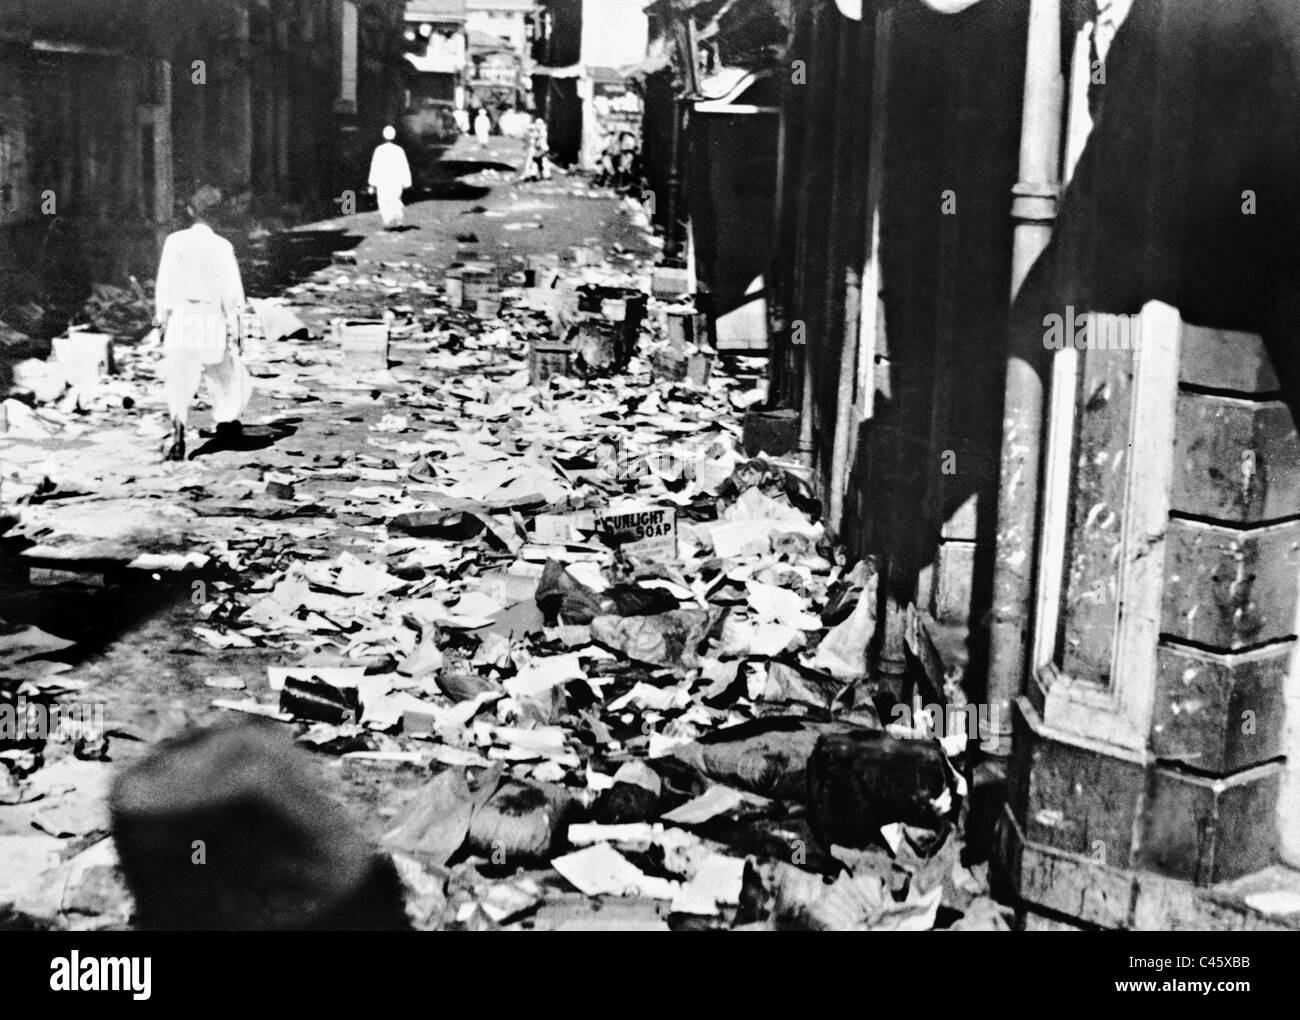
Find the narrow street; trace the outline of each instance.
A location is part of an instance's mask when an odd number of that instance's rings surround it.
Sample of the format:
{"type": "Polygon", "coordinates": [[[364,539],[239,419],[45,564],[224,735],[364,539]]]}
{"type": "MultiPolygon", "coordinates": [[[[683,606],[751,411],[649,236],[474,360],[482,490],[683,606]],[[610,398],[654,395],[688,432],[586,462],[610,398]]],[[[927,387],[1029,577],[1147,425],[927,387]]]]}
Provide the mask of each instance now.
{"type": "MultiPolygon", "coordinates": [[[[547,302],[585,282],[646,292],[654,253],[640,208],[573,175],[521,185],[512,179],[519,148],[501,139],[486,150],[463,140],[445,163],[457,177],[408,207],[405,230],[383,232],[373,211],[306,226],[245,258],[251,293],[300,318],[308,333],[248,352],[257,387],[239,449],[213,448],[202,409],[191,420],[191,458],[177,465],[161,461],[165,425],[156,348],[120,346],[115,374],[73,406],[8,404],[11,428],[3,447],[7,506],[25,496],[7,535],[0,654],[27,698],[103,709],[104,744],[63,735],[1,751],[0,848],[15,865],[0,884],[13,926],[127,927],[132,905],[116,874],[105,804],[111,776],[185,728],[257,716],[304,747],[363,840],[390,852],[405,885],[407,914],[417,927],[726,927],[782,923],[827,926],[845,909],[858,927],[933,928],[942,902],[946,925],[985,893],[982,865],[966,871],[946,821],[962,781],[927,741],[877,796],[898,798],[916,830],[895,823],[893,851],[832,849],[842,808],[820,804],[821,841],[810,828],[806,773],[818,738],[881,730],[872,702],[852,703],[874,607],[870,577],[833,557],[798,466],[746,458],[739,448],[741,410],[761,396],[762,365],[729,358],[705,382],[652,380],[649,355],[664,344],[664,302],[653,300],[627,373],[529,384],[527,341],[551,335],[547,302]],[[376,318],[390,313],[389,369],[348,364],[328,325],[335,316],[376,318]],[[494,262],[503,282],[500,310],[449,308],[444,277],[453,264],[494,262]],[[652,550],[624,548],[617,529],[649,509],[674,525],[648,529],[652,550]],[[518,288],[527,258],[559,255],[557,288],[518,288]],[[311,271],[265,252],[300,252],[332,242],[331,263],[311,271]],[[598,528],[594,515],[612,506],[634,515],[598,528]],[[823,890],[817,874],[843,877],[823,890]]],[[[974,923],[1004,925],[987,898],[974,923]]]]}

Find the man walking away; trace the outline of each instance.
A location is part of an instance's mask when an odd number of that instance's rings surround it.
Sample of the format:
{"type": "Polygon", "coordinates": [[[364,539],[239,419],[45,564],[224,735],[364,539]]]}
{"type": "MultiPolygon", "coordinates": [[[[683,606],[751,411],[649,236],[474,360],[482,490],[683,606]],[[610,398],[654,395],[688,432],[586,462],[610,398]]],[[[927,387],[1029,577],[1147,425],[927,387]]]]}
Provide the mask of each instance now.
{"type": "Polygon", "coordinates": [[[474,122],[474,132],[481,148],[487,147],[491,129],[491,125],[490,120],[486,111],[482,106],[477,111],[474,122]]]}
{"type": "Polygon", "coordinates": [[[548,159],[549,147],[548,132],[546,122],[542,117],[536,116],[527,130],[527,147],[524,170],[521,179],[525,181],[550,178],[550,167],[548,159]]]}
{"type": "Polygon", "coordinates": [[[242,435],[241,417],[251,396],[251,381],[238,351],[237,315],[245,300],[239,269],[231,243],[215,234],[206,219],[221,200],[220,190],[206,184],[197,189],[185,209],[193,225],[166,237],[155,284],[156,324],[163,331],[164,385],[171,422],[171,437],[165,459],[182,460],[185,455],[185,427],[188,411],[203,377],[207,379],[218,441],[229,442],[242,435]]]}
{"type": "Polygon", "coordinates": [[[379,213],[385,230],[402,225],[404,217],[403,191],[413,185],[409,164],[404,150],[394,141],[396,133],[392,126],[386,126],[383,130],[384,141],[374,150],[369,173],[368,184],[371,192],[377,196],[379,213]]]}

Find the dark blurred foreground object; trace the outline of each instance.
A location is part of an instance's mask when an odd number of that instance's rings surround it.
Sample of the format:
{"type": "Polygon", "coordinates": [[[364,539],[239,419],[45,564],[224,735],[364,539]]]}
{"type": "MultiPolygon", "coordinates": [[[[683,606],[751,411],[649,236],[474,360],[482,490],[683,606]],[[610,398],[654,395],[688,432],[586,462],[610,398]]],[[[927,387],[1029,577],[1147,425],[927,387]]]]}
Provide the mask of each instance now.
{"type": "Polygon", "coordinates": [[[882,842],[880,827],[895,822],[941,831],[957,805],[951,791],[949,773],[938,741],[898,740],[874,731],[823,734],[817,742],[808,763],[808,812],[811,829],[823,846],[867,847],[882,842]]]}
{"type": "Polygon", "coordinates": [[[339,804],[328,796],[308,757],[277,730],[260,722],[242,722],[195,730],[164,742],[117,777],[109,798],[113,831],[125,876],[137,904],[136,926],[156,930],[394,930],[407,928],[399,880],[392,865],[363,840],[339,804]]]}
{"type": "Polygon", "coordinates": [[[778,457],[797,452],[800,429],[799,412],[791,410],[750,410],[746,412],[743,421],[743,446],[747,456],[756,457],[762,454],[778,457]]]}

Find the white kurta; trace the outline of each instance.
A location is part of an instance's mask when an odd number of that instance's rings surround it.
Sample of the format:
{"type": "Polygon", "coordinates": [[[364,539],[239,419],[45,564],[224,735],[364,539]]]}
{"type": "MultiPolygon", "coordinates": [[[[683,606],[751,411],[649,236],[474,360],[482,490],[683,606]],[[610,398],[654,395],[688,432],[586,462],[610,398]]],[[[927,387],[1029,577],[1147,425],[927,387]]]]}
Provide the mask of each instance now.
{"type": "Polygon", "coordinates": [[[402,192],[413,185],[408,161],[404,150],[394,142],[384,142],[374,149],[369,173],[368,184],[375,189],[381,218],[385,227],[401,223],[403,218],[402,192]]]}
{"type": "Polygon", "coordinates": [[[219,423],[239,420],[251,396],[251,381],[230,335],[238,312],[245,301],[241,278],[231,243],[215,234],[207,225],[201,223],[169,235],[164,243],[155,286],[156,318],[164,324],[164,385],[171,417],[184,423],[201,379],[206,378],[212,401],[214,419],[219,423]]]}

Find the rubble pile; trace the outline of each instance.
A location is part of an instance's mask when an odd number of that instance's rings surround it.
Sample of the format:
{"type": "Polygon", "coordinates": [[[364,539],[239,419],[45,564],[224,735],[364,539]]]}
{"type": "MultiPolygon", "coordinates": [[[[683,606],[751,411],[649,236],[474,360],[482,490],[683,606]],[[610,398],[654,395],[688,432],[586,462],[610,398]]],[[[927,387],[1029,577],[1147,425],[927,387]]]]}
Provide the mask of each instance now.
{"type": "MultiPolygon", "coordinates": [[[[1007,926],[981,871],[962,866],[954,827],[965,793],[960,746],[887,722],[873,705],[867,648],[875,629],[876,582],[870,563],[851,564],[828,540],[806,471],[795,461],[744,453],[739,417],[764,397],[750,364],[717,365],[684,301],[649,297],[649,265],[630,256],[612,261],[575,251],[564,261],[507,264],[470,303],[464,275],[440,274],[412,260],[357,266],[346,257],[257,308],[267,340],[250,359],[274,410],[245,431],[267,437],[218,476],[198,460],[164,468],[142,458],[128,485],[111,481],[93,451],[52,464],[41,443],[6,450],[4,497],[22,496],[21,519],[9,536],[53,554],[91,548],[132,568],[197,576],[192,647],[230,664],[207,677],[214,712],[268,719],[314,755],[337,761],[349,782],[401,787],[378,828],[405,890],[409,922],[417,928],[718,928],[909,929],[1007,926]],[[586,357],[538,380],[533,349],[600,315],[619,326],[637,304],[636,344],[621,364],[586,357]],[[365,445],[329,450],[293,432],[311,413],[366,426],[365,445]],[[383,322],[388,343],[379,355],[342,349],[333,320],[383,322]],[[84,493],[86,511],[51,495],[84,493]]],[[[5,812],[38,813],[52,782],[102,797],[109,769],[98,746],[8,747],[0,735],[2,856],[23,862],[0,893],[18,914],[76,927],[126,925],[129,914],[101,806],[75,826],[38,822],[40,847],[5,812]]],[[[118,374],[85,392],[43,404],[9,400],[11,436],[113,438],[113,427],[159,437],[156,336],[119,352],[118,374]]],[[[77,686],[28,639],[0,638],[11,695],[56,696],[77,686]]]]}

